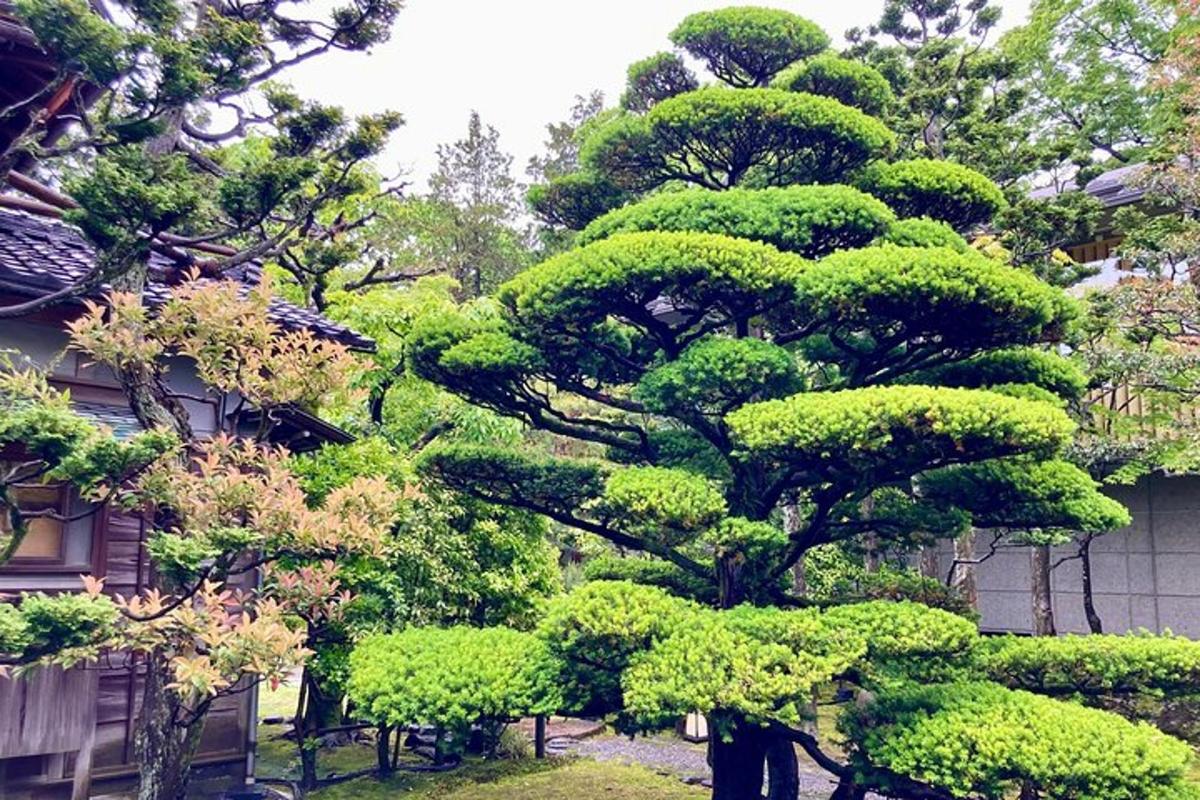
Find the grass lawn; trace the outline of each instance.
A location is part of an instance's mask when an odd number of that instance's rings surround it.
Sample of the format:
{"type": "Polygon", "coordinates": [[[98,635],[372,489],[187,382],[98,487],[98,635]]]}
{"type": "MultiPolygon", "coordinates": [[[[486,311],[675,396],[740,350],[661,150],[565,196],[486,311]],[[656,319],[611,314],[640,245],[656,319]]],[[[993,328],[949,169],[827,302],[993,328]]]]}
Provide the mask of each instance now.
{"type": "Polygon", "coordinates": [[[401,774],[387,781],[363,778],[322,789],[308,796],[321,800],[377,800],[398,797],[414,800],[510,800],[515,797],[532,800],[584,800],[590,798],[603,798],[607,800],[698,800],[709,796],[709,790],[685,785],[675,778],[661,776],[643,768],[581,759],[552,759],[543,761],[469,761],[453,772],[436,775],[401,774]]]}
{"type": "MultiPolygon", "coordinates": [[[[710,794],[704,789],[685,785],[676,778],[661,776],[645,768],[580,759],[525,760],[515,761],[469,759],[453,772],[434,774],[398,773],[386,782],[366,777],[321,789],[307,795],[315,800],[389,800],[394,797],[409,800],[508,800],[522,797],[531,800],[578,800],[603,797],[607,800],[701,800],[710,794]]],[[[294,742],[279,737],[286,727],[259,725],[257,771],[260,776],[298,778],[299,760],[294,742]]],[[[355,744],[318,752],[320,775],[344,774],[373,766],[376,758],[373,744],[355,744]]],[[[290,716],[294,713],[297,691],[295,686],[282,686],[275,691],[262,690],[259,703],[259,717],[290,716]]]]}

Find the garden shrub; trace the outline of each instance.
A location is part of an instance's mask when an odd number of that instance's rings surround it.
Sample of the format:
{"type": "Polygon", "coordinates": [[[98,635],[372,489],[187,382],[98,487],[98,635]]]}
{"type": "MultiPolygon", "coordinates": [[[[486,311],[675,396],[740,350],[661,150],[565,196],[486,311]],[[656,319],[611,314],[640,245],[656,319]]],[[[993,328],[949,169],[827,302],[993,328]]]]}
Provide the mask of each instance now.
{"type": "Polygon", "coordinates": [[[563,704],[559,682],[560,667],[542,640],[534,635],[504,628],[410,628],[402,632],[370,637],[359,643],[351,655],[348,694],[361,718],[388,726],[430,725],[450,735],[449,748],[458,750],[466,745],[472,725],[480,725],[498,737],[504,723],[527,716],[555,713],[563,704]]]}
{"type": "Polygon", "coordinates": [[[927,217],[913,217],[895,221],[874,243],[879,244],[890,244],[906,247],[946,247],[959,252],[967,252],[971,247],[964,238],[947,223],[927,217]]]}
{"type": "Polygon", "coordinates": [[[593,221],[581,233],[579,244],[586,244],[620,232],[663,230],[715,233],[762,242],[813,259],[840,249],[861,247],[895,227],[895,214],[881,201],[852,187],[835,185],[801,185],[760,189],[735,189],[719,192],[706,189],[690,189],[652,194],[637,202],[609,212],[593,221]]]}
{"type": "Polygon", "coordinates": [[[820,52],[829,46],[829,37],[819,26],[808,20],[783,10],[742,6],[695,13],[685,18],[670,34],[671,41],[705,63],[708,69],[721,80],[735,87],[764,86],[778,72],[793,62],[820,52]]]}
{"type": "Polygon", "coordinates": [[[691,574],[671,562],[641,557],[622,557],[611,555],[603,555],[589,560],[583,566],[583,576],[588,581],[625,581],[636,584],[661,588],[678,597],[710,605],[717,599],[715,583],[691,574]]]}
{"type": "Polygon", "coordinates": [[[792,65],[778,74],[772,83],[774,87],[833,98],[848,106],[857,108],[867,114],[878,116],[885,112],[895,99],[890,85],[884,75],[870,65],[826,52],[792,65]]]}
{"type": "Polygon", "coordinates": [[[969,168],[950,161],[929,159],[915,159],[888,163],[875,163],[863,170],[859,180],[860,187],[884,201],[901,217],[916,217],[927,216],[945,222],[959,230],[967,229],[985,222],[1006,205],[1004,195],[996,185],[983,175],[969,168]]]}
{"type": "Polygon", "coordinates": [[[550,652],[565,664],[564,688],[567,707],[582,713],[608,713],[622,708],[620,677],[632,659],[666,638],[677,629],[689,627],[703,607],[670,595],[665,589],[622,581],[593,581],[551,601],[538,631],[550,652]]]}
{"type": "Polygon", "coordinates": [[[866,644],[852,627],[830,627],[816,609],[786,610],[745,605],[726,611],[705,610],[692,618],[640,657],[634,659],[623,680],[626,715],[641,727],[665,726],[682,715],[696,710],[709,715],[719,727],[724,719],[738,719],[765,724],[773,720],[797,725],[805,718],[815,688],[847,670],[867,652],[866,644]]]}
{"type": "Polygon", "coordinates": [[[1188,784],[1183,775],[1194,754],[1186,744],[1142,723],[1131,723],[1113,715],[1071,703],[986,683],[964,683],[929,686],[910,685],[880,693],[872,702],[849,708],[840,725],[855,743],[852,757],[863,770],[872,770],[866,762],[943,788],[955,796],[1000,800],[1013,796],[1024,785],[1046,800],[1182,800],[1197,797],[1194,785],[1188,784]]]}
{"type": "Polygon", "coordinates": [[[865,639],[867,649],[865,658],[858,668],[861,675],[873,684],[881,681],[890,684],[901,678],[942,679],[961,674],[971,663],[971,656],[979,635],[975,622],[956,614],[910,601],[895,602],[881,600],[830,607],[823,614],[824,623],[834,630],[852,630],[865,639]]]}
{"type": "Polygon", "coordinates": [[[976,660],[982,673],[992,680],[1010,687],[1046,694],[1076,694],[1090,696],[1148,693],[1162,696],[1195,692],[1200,683],[1200,643],[1179,636],[1144,633],[1127,635],[1070,635],[1055,637],[991,637],[982,640],[977,648],[976,660]]]}

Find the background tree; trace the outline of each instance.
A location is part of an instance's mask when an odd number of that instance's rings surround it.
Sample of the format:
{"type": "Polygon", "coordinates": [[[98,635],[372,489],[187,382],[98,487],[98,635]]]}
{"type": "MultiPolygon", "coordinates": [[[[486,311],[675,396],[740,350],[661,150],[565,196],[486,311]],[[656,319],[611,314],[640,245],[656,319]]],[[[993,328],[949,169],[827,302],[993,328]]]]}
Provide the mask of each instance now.
{"type": "Polygon", "coordinates": [[[879,21],[865,29],[855,28],[846,33],[851,45],[846,55],[874,66],[886,76],[896,97],[882,116],[898,135],[900,155],[954,160],[976,169],[1006,187],[1055,161],[1055,152],[1033,136],[1032,121],[1021,114],[1029,98],[1023,75],[1024,53],[988,45],[988,39],[1000,18],[1000,8],[983,0],[925,2],[887,1],[879,21]]]}
{"type": "MultiPolygon", "coordinates": [[[[37,470],[78,483],[99,500],[115,494],[126,508],[154,511],[147,547],[156,577],[144,594],[116,601],[102,594],[102,581],[85,580],[86,594],[26,595],[17,608],[5,611],[15,632],[0,648],[27,662],[72,665],[114,649],[142,653],[145,673],[136,737],[140,799],[177,800],[186,792],[188,773],[208,709],[217,697],[248,690],[264,680],[276,683],[308,657],[306,633],[291,627],[296,617],[331,616],[343,600],[332,586],[326,596],[310,586],[304,609],[252,588],[244,577],[259,565],[383,555],[399,495],[379,479],[362,478],[346,484],[310,508],[297,478],[289,470],[285,453],[224,435],[206,441],[190,435],[185,416],[175,422],[189,437],[151,430],[125,446],[93,432],[78,442],[81,423],[59,398],[37,383],[36,390],[4,397],[30,441],[59,442],[35,452],[37,470]],[[126,480],[105,490],[102,481],[126,480]]],[[[215,390],[245,398],[233,415],[258,412],[260,437],[269,436],[272,411],[288,404],[311,408],[347,386],[349,357],[342,346],[319,341],[307,332],[284,332],[269,318],[269,284],[248,292],[239,282],[199,281],[174,287],[170,298],[152,317],[136,294],[114,293],[70,324],[72,346],[101,366],[132,371],[150,381],[149,396],[172,398],[164,383],[168,357],[192,359],[200,378],[215,390]]],[[[5,387],[24,385],[9,379],[5,387]]]]}
{"type": "MultiPolygon", "coordinates": [[[[897,222],[897,215],[928,215],[964,229],[985,221],[1003,201],[994,185],[962,166],[920,161],[882,165],[895,139],[882,123],[832,98],[761,87],[789,64],[777,52],[812,56],[820,48],[808,22],[733,8],[713,14],[721,33],[708,35],[710,19],[686,23],[687,38],[734,88],[706,87],[661,100],[643,114],[626,113],[595,129],[582,148],[584,166],[630,192],[645,193],[678,181],[696,188],[653,195],[590,223],[576,248],[528,269],[498,289],[501,314],[449,314],[414,326],[410,359],[416,372],[487,408],[575,442],[591,459],[540,457],[508,448],[450,445],[427,449],[420,468],[460,491],[497,503],[534,511],[630,550],[647,553],[710,585],[719,608],[793,603],[782,581],[804,552],[817,545],[862,537],[899,542],[916,532],[953,534],[986,511],[921,496],[920,483],[943,470],[1020,456],[1013,469],[1034,469],[1069,444],[1073,429],[1042,366],[1062,361],[1037,345],[1059,341],[1075,313],[1072,301],[1031,275],[966,248],[948,224],[897,222]],[[860,185],[886,202],[845,186],[796,185],[854,179],[869,165],[860,185]],[[786,501],[798,509],[798,523],[784,530],[777,515],[786,501]]],[[[775,798],[795,794],[794,734],[762,731],[763,721],[792,707],[790,698],[771,711],[733,699],[720,687],[726,658],[788,635],[765,615],[749,635],[728,611],[664,660],[645,686],[698,686],[721,737],[714,740],[714,795],[722,799],[757,795],[769,759],[775,798]],[[715,672],[668,679],[666,666],[691,646],[715,672]]],[[[789,651],[805,654],[796,685],[802,693],[841,670],[797,632],[789,651]]],[[[876,785],[879,773],[838,768],[847,797],[876,785]]],[[[669,703],[642,706],[644,719],[661,719],[697,697],[682,694],[669,703]]]]}
{"type": "Polygon", "coordinates": [[[438,166],[429,181],[430,197],[448,211],[454,223],[453,235],[454,251],[450,274],[459,282],[467,296],[478,297],[517,272],[524,265],[525,233],[513,225],[520,218],[522,189],[512,175],[512,156],[500,148],[498,131],[489,125],[485,127],[476,111],[469,118],[467,136],[452,143],[437,146],[438,166]]]}
{"type": "MultiPolygon", "coordinates": [[[[19,154],[31,154],[46,174],[58,177],[79,206],[65,216],[83,229],[98,249],[95,266],[75,284],[56,293],[1,310],[6,317],[19,316],[110,282],[140,292],[152,249],[214,277],[260,258],[299,259],[302,248],[326,241],[335,233],[316,221],[322,207],[362,187],[359,166],[378,152],[401,119],[391,112],[350,121],[339,109],[306,102],[276,81],[289,67],[335,50],[365,50],[385,39],[401,4],[387,0],[357,0],[320,18],[288,3],[194,5],[178,0],[158,3],[108,2],[113,13],[103,17],[85,0],[21,0],[15,10],[60,68],[46,92],[71,87],[80,121],[63,140],[44,144],[44,121],[35,124],[2,156],[5,175],[19,154]],[[184,248],[196,244],[227,244],[232,254],[199,259],[184,248]],[[227,149],[251,136],[262,137],[259,147],[227,149]],[[84,99],[84,86],[94,87],[96,96],[84,99]],[[169,244],[161,238],[173,230],[169,244]]],[[[23,106],[6,112],[24,114],[23,106]]]]}

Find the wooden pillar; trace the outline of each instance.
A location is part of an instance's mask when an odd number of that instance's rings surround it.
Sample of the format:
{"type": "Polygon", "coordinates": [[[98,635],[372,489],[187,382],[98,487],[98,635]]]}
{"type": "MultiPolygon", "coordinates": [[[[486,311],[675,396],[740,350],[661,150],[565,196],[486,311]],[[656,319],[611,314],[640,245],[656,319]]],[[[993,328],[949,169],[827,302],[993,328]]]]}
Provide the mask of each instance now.
{"type": "Polygon", "coordinates": [[[92,765],[92,757],[95,740],[95,734],[96,726],[93,724],[83,740],[74,760],[71,800],[86,800],[90,796],[92,765]]]}

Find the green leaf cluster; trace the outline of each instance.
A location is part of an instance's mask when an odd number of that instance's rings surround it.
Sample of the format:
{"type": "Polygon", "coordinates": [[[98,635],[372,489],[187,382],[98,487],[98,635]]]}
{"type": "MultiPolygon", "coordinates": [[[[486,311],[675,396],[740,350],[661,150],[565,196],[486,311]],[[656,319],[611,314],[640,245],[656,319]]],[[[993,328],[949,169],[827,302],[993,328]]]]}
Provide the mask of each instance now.
{"type": "Polygon", "coordinates": [[[17,606],[5,605],[0,613],[0,653],[17,656],[20,661],[30,662],[45,656],[53,656],[56,661],[67,664],[73,661],[72,650],[78,648],[88,650],[104,643],[113,633],[120,614],[116,605],[109,597],[102,595],[94,596],[76,593],[64,593],[52,596],[43,593],[23,594],[17,606]]]}
{"type": "Polygon", "coordinates": [[[659,102],[673,96],[698,89],[699,83],[696,77],[677,53],[661,52],[631,64],[627,71],[626,89],[621,98],[621,108],[633,112],[644,113],[659,102]]]}
{"type": "Polygon", "coordinates": [[[1054,352],[1030,347],[1015,347],[987,351],[956,362],[914,372],[905,378],[905,382],[943,385],[968,388],[984,388],[1007,385],[1028,385],[1042,388],[1060,398],[1074,400],[1083,396],[1087,386],[1087,378],[1074,361],[1054,352]]]}
{"type": "Polygon", "coordinates": [[[559,667],[542,641],[532,634],[501,628],[410,628],[402,632],[370,637],[358,644],[351,655],[348,694],[360,716],[376,723],[395,726],[430,725],[453,735],[456,746],[465,746],[472,724],[506,722],[528,716],[551,713],[562,706],[562,696],[557,684],[559,667]]]}
{"type": "Polygon", "coordinates": [[[616,183],[631,190],[645,191],[675,180],[713,189],[730,188],[745,183],[752,186],[781,186],[799,183],[834,183],[853,170],[891,151],[895,137],[882,123],[856,109],[829,98],[774,89],[732,89],[709,87],[674,96],[657,104],[643,117],[626,116],[600,128],[582,145],[581,158],[585,165],[611,177],[616,183]]]}
{"type": "Polygon", "coordinates": [[[678,358],[647,372],[636,387],[634,396],[654,412],[686,418],[700,416],[721,416],[746,403],[789,396],[802,388],[803,380],[794,356],[783,348],[760,339],[711,336],[689,345],[678,358]]]}
{"type": "Polygon", "coordinates": [[[973,650],[980,636],[974,621],[958,614],[912,601],[876,600],[831,607],[823,615],[824,624],[834,630],[848,630],[863,638],[866,644],[865,656],[855,665],[859,674],[869,682],[890,685],[899,680],[944,680],[960,673],[970,665],[973,650]]]}
{"type": "Polygon", "coordinates": [[[828,97],[873,116],[882,116],[895,100],[891,85],[881,72],[867,64],[830,53],[822,53],[786,68],[773,80],[772,86],[793,91],[828,97]]]}
{"type": "Polygon", "coordinates": [[[859,179],[860,187],[884,201],[901,217],[917,217],[926,216],[943,221],[961,231],[986,222],[1006,205],[1004,195],[998,187],[982,174],[951,161],[928,159],[913,159],[888,163],[876,163],[864,170],[859,179]]]}
{"type": "Polygon", "coordinates": [[[852,628],[830,629],[815,609],[789,611],[741,606],[727,611],[704,611],[632,663],[623,680],[626,714],[641,727],[663,727],[692,710],[711,715],[716,721],[739,719],[763,725],[775,720],[794,725],[802,720],[815,688],[850,668],[867,651],[863,641],[852,628]]]}
{"type": "Polygon", "coordinates": [[[714,233],[761,242],[810,258],[820,257],[836,250],[863,246],[895,226],[895,216],[884,203],[851,187],[832,185],[802,185],[758,190],[732,189],[720,192],[700,189],[657,193],[601,216],[586,227],[578,239],[579,244],[587,244],[619,232],[644,231],[693,231],[714,233]]]}
{"type": "Polygon", "coordinates": [[[1025,689],[1039,694],[1076,695],[1086,697],[1140,694],[1172,695],[1193,693],[1200,678],[1200,643],[1178,636],[1142,633],[1125,635],[1072,635],[1057,637],[993,637],[981,639],[975,656],[978,668],[987,678],[1015,689],[1025,689]]]}
{"type": "Polygon", "coordinates": [[[914,217],[895,221],[874,243],[879,244],[891,244],[904,247],[944,247],[960,252],[967,252],[969,245],[965,239],[947,223],[927,217],[914,217]]]}
{"type": "Polygon", "coordinates": [[[829,46],[830,39],[820,27],[806,19],[782,10],[745,6],[695,13],[685,18],[670,34],[671,41],[705,63],[710,72],[729,85],[741,88],[765,86],[775,74],[793,62],[820,52],[829,46]]]}
{"type": "Polygon", "coordinates": [[[1144,723],[1134,724],[1104,712],[988,683],[963,683],[930,686],[910,685],[880,693],[873,702],[849,710],[842,727],[856,743],[854,758],[865,772],[880,767],[944,788],[953,795],[1002,800],[1024,786],[1051,800],[1179,800],[1196,797],[1194,787],[1184,781],[1184,773],[1193,756],[1189,746],[1144,723]]]}
{"type": "Polygon", "coordinates": [[[900,473],[945,463],[1023,453],[1050,455],[1068,443],[1076,425],[1062,411],[1044,403],[1007,397],[988,391],[923,386],[882,387],[796,395],[786,399],[746,405],[725,417],[744,458],[761,458],[797,465],[837,464],[857,469],[888,464],[900,473]]]}
{"type": "Polygon", "coordinates": [[[886,246],[834,253],[800,273],[796,281],[797,296],[793,304],[778,315],[792,314],[798,323],[814,319],[828,320],[829,327],[864,330],[871,336],[867,341],[851,344],[850,350],[870,351],[897,339],[934,340],[965,355],[989,347],[1060,339],[1068,322],[1075,317],[1076,305],[1060,291],[1027,274],[974,252],[958,252],[945,248],[913,248],[886,246]]]}
{"type": "Polygon", "coordinates": [[[694,539],[724,516],[727,508],[723,494],[716,485],[705,477],[683,470],[664,467],[636,466],[612,471],[607,477],[602,497],[597,501],[603,518],[617,520],[624,529],[646,540],[673,547],[694,539]]]}
{"type": "Polygon", "coordinates": [[[602,555],[588,559],[583,566],[583,577],[588,581],[624,581],[641,585],[661,588],[678,597],[709,605],[717,600],[716,586],[712,580],[705,580],[686,571],[673,563],[654,558],[632,557],[621,557],[613,555],[602,555]]]}

